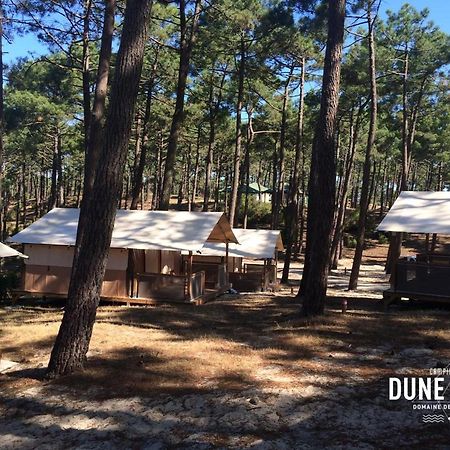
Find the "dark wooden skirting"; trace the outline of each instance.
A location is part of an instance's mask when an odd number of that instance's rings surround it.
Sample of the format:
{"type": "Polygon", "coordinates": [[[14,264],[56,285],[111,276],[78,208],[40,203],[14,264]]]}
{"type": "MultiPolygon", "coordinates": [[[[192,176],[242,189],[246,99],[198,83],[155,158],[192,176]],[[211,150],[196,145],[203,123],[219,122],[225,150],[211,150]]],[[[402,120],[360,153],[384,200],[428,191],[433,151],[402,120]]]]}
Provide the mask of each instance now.
{"type": "MultiPolygon", "coordinates": [[[[213,300],[220,295],[221,295],[230,289],[230,285],[226,285],[218,289],[207,289],[204,294],[192,301],[187,300],[175,300],[168,298],[163,298],[119,297],[102,296],[101,301],[107,301],[116,303],[127,304],[156,305],[168,303],[183,304],[201,305],[213,300]]],[[[40,293],[20,290],[16,290],[12,292],[13,303],[15,303],[19,298],[24,297],[57,299],[66,298],[66,294],[40,293]]]]}

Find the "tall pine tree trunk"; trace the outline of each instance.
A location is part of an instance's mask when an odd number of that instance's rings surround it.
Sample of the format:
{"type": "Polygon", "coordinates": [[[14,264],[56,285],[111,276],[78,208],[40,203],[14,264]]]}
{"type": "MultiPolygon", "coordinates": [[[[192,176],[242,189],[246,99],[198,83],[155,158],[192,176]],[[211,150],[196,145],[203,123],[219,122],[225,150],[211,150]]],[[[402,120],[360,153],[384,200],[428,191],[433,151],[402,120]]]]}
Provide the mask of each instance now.
{"type": "MultiPolygon", "coordinates": [[[[3,81],[0,86],[0,225],[4,222],[3,218],[3,214],[7,214],[4,208],[4,191],[3,187],[4,171],[3,139],[4,131],[4,98],[3,81]]],[[[0,0],[0,80],[4,80],[3,53],[3,43],[4,25],[3,4],[3,0],[0,0]]],[[[5,237],[3,230],[0,236],[0,241],[3,241],[5,237]]]]}
{"type": "Polygon", "coordinates": [[[302,314],[308,316],[324,313],[329,266],[331,238],[334,218],[336,166],[335,159],[335,137],[336,119],[338,108],[341,60],[343,43],[345,11],[345,0],[328,0],[328,33],[323,75],[321,103],[319,116],[314,136],[310,177],[307,226],[307,244],[304,269],[301,290],[299,294],[303,300],[302,309],[302,314]]]}
{"type": "Polygon", "coordinates": [[[143,61],[145,44],[148,38],[151,4],[149,0],[127,0],[121,41],[118,53],[115,73],[111,91],[111,99],[105,129],[105,138],[98,164],[97,173],[90,200],[82,205],[79,215],[85,217],[86,229],[78,243],[79,255],[74,263],[64,315],[52,352],[48,368],[48,376],[53,377],[70,373],[84,366],[94,324],[107,262],[118,201],[123,181],[123,174],[143,61]]]}
{"type": "Polygon", "coordinates": [[[237,208],[240,172],[241,149],[242,141],[242,131],[241,127],[242,121],[242,114],[244,90],[245,67],[246,55],[246,50],[245,46],[244,33],[242,32],[240,48],[240,57],[238,73],[238,94],[236,108],[236,119],[235,142],[235,150],[233,162],[232,184],[231,189],[230,204],[229,219],[232,226],[235,226],[237,221],[237,208]]]}
{"type": "Polygon", "coordinates": [[[205,173],[204,196],[203,206],[202,211],[207,212],[209,208],[209,201],[211,193],[211,178],[215,144],[216,126],[216,119],[219,112],[222,100],[222,93],[227,71],[224,71],[219,88],[217,100],[213,106],[214,89],[213,78],[211,75],[211,81],[209,101],[210,105],[209,118],[209,130],[208,149],[205,162],[206,162],[205,173]]]}
{"type": "MultiPolygon", "coordinates": [[[[132,210],[137,209],[139,198],[140,198],[143,186],[143,175],[147,159],[148,144],[147,139],[149,129],[153,92],[155,81],[159,52],[159,48],[158,48],[152,68],[147,90],[144,124],[142,129],[142,133],[140,137],[141,143],[142,143],[137,166],[133,173],[133,177],[132,198],[130,208],[132,210]]],[[[145,200],[141,198],[142,206],[145,200]]]]}
{"type": "Polygon", "coordinates": [[[369,52],[370,97],[370,117],[368,138],[363,169],[358,225],[357,235],[356,238],[357,242],[352,267],[349,283],[349,290],[355,290],[357,286],[360,268],[362,260],[365,239],[366,219],[369,203],[371,166],[372,150],[375,142],[377,122],[377,103],[376,64],[374,30],[374,26],[376,18],[372,21],[371,14],[371,10],[374,2],[369,0],[367,10],[368,30],[369,52]]]}
{"type": "Polygon", "coordinates": [[[114,21],[116,0],[105,0],[105,6],[103,27],[96,82],[93,106],[91,116],[89,123],[89,131],[84,173],[83,198],[82,202],[87,201],[95,179],[95,173],[102,146],[102,138],[103,134],[102,130],[104,117],[110,65],[112,40],[114,29],[114,21]]]}
{"type": "Polygon", "coordinates": [[[286,229],[285,238],[285,246],[286,250],[281,282],[287,284],[289,277],[289,273],[294,244],[297,238],[298,232],[297,216],[298,208],[299,184],[300,165],[302,148],[303,130],[304,98],[305,70],[305,57],[302,56],[300,70],[299,99],[299,104],[297,118],[294,165],[291,186],[290,186],[288,202],[285,212],[285,225],[286,229]]]}
{"type": "Polygon", "coordinates": [[[201,9],[201,0],[196,0],[194,13],[190,30],[187,26],[186,9],[186,0],[180,0],[180,55],[176,96],[175,111],[172,120],[168,143],[162,190],[161,196],[158,209],[163,210],[168,210],[172,191],[178,145],[178,141],[184,119],[184,109],[186,85],[193,46],[196,38],[201,9]]]}
{"type": "Polygon", "coordinates": [[[83,103],[84,129],[84,135],[85,155],[87,155],[88,149],[91,107],[90,78],[90,57],[89,44],[90,18],[92,7],[92,0],[84,0],[83,32],[82,37],[82,81],[83,103]]]}

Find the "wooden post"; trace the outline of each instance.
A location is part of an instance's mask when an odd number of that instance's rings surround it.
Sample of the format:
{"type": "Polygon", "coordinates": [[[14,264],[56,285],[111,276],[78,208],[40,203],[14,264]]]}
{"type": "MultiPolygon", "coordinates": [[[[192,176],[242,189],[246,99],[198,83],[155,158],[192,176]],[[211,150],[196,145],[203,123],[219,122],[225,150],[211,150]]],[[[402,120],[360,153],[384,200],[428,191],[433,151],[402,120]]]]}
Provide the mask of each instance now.
{"type": "Polygon", "coordinates": [[[226,244],[226,251],[225,260],[226,266],[226,270],[228,273],[229,257],[229,243],[227,239],[226,244]]]}
{"type": "Polygon", "coordinates": [[[189,251],[188,259],[187,276],[187,290],[188,296],[190,299],[191,295],[191,280],[193,272],[192,266],[193,264],[193,256],[192,251],[189,251]]]}
{"type": "Polygon", "coordinates": [[[266,276],[268,261],[269,260],[265,259],[263,261],[263,285],[264,291],[267,288],[266,283],[266,276]]]}

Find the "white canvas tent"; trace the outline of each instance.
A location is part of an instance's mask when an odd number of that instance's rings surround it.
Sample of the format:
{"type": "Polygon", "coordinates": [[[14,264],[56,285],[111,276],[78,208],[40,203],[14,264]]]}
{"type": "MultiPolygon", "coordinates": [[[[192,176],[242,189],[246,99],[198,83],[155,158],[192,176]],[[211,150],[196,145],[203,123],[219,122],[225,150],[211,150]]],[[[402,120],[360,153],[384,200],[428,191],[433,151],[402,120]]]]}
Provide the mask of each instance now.
{"type": "MultiPolygon", "coordinates": [[[[118,210],[116,217],[111,244],[111,248],[154,250],[171,250],[196,252],[201,250],[206,241],[217,242],[238,242],[224,214],[220,212],[210,212],[206,213],[198,212],[152,211],[118,210]]],[[[79,213],[79,209],[71,208],[55,208],[25,229],[13,236],[10,240],[16,243],[75,246],[79,213]]]]}
{"type": "MultiPolygon", "coordinates": [[[[204,295],[205,275],[192,272],[192,254],[200,251],[206,242],[238,242],[224,213],[207,212],[143,211],[118,210],[116,217],[102,291],[102,297],[126,300],[137,297],[149,299],[155,297],[172,299],[178,301],[190,301],[204,295]]],[[[22,292],[46,295],[66,295],[69,283],[78,226],[79,210],[71,208],[55,208],[27,228],[12,237],[11,241],[23,244],[25,253],[29,255],[25,268],[22,292]]],[[[225,289],[226,279],[221,287],[225,289]]]]}
{"type": "Polygon", "coordinates": [[[29,257],[8,246],[2,243],[0,243],[0,258],[11,257],[16,257],[27,258],[29,257]]]}
{"type": "MultiPolygon", "coordinates": [[[[280,231],[276,230],[250,229],[243,229],[233,228],[233,232],[240,244],[233,243],[229,244],[229,248],[228,253],[230,257],[235,257],[258,260],[274,258],[276,251],[283,251],[284,249],[280,231]]],[[[207,256],[221,256],[225,255],[226,249],[226,245],[222,243],[207,242],[201,250],[201,254],[207,256]]]]}
{"type": "Polygon", "coordinates": [[[448,280],[450,279],[450,255],[434,251],[433,246],[429,247],[429,234],[450,235],[450,192],[404,191],[399,196],[392,207],[378,227],[377,230],[398,233],[411,233],[426,234],[425,251],[419,252],[412,258],[396,258],[392,269],[390,281],[391,287],[383,293],[385,306],[402,298],[408,298],[416,300],[450,301],[450,292],[448,280]]]}
{"type": "Polygon", "coordinates": [[[230,243],[227,251],[226,244],[213,242],[206,242],[199,255],[195,256],[194,260],[201,267],[207,267],[206,264],[215,265],[228,254],[229,259],[228,268],[230,281],[235,288],[240,291],[255,291],[264,290],[277,285],[277,252],[284,250],[280,232],[279,230],[243,229],[234,228],[233,231],[240,244],[230,243]],[[262,261],[258,263],[257,260],[262,261]]]}
{"type": "Polygon", "coordinates": [[[379,231],[440,234],[450,235],[450,192],[405,191],[402,191],[390,210],[377,228],[379,231]]]}

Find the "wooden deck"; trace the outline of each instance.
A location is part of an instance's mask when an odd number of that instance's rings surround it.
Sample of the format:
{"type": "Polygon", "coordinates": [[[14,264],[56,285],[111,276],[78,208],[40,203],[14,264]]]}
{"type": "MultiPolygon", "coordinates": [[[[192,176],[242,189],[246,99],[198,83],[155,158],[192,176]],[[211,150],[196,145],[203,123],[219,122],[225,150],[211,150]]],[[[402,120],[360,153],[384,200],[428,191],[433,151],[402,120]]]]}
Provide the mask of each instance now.
{"type": "MultiPolygon", "coordinates": [[[[206,289],[202,295],[192,300],[181,300],[165,297],[117,297],[101,296],[101,301],[111,302],[129,305],[134,304],[155,306],[168,303],[173,304],[179,304],[202,305],[213,300],[219,296],[222,295],[230,289],[230,285],[229,284],[217,289],[206,289]]],[[[19,299],[24,297],[31,298],[56,299],[63,299],[68,298],[66,294],[43,293],[39,293],[21,290],[15,290],[11,293],[12,295],[13,303],[16,303],[19,299]]]]}

